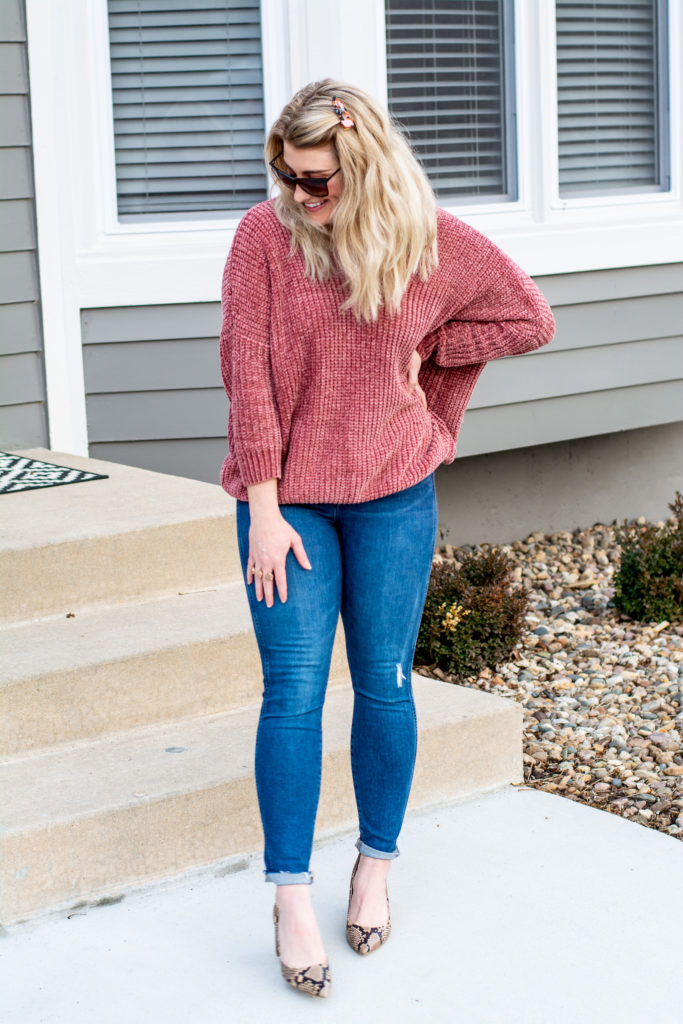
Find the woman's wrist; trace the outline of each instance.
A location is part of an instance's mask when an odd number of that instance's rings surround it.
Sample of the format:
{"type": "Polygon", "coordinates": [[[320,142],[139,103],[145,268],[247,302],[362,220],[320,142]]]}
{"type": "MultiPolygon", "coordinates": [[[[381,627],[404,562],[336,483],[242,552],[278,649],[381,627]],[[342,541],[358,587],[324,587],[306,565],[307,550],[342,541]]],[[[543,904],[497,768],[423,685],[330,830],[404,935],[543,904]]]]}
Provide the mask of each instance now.
{"type": "Polygon", "coordinates": [[[271,479],[247,486],[250,515],[267,516],[275,516],[281,514],[278,502],[277,486],[278,482],[276,477],[271,479]]]}

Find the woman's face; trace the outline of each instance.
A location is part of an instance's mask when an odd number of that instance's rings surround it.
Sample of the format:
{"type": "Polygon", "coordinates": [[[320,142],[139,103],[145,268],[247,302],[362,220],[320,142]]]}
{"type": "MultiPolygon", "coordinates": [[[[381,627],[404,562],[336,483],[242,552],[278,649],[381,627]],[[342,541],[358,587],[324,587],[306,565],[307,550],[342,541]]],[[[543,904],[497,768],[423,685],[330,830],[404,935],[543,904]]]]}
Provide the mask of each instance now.
{"type": "MultiPolygon", "coordinates": [[[[334,173],[340,165],[334,148],[331,144],[302,148],[283,141],[283,159],[292,175],[299,177],[326,177],[334,173]]],[[[343,191],[343,175],[341,171],[328,182],[328,196],[322,199],[309,195],[297,185],[293,195],[294,200],[302,205],[308,216],[319,224],[324,225],[330,222],[343,191]]]]}

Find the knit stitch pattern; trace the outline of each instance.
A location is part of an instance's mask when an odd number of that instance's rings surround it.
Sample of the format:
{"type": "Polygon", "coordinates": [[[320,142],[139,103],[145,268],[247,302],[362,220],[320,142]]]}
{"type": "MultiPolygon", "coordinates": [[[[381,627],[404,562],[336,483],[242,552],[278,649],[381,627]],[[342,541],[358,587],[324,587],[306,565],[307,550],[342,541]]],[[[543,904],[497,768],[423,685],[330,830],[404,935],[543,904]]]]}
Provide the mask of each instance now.
{"type": "Polygon", "coordinates": [[[340,276],[318,284],[305,276],[302,252],[290,253],[290,236],[268,199],[246,212],[237,229],[223,273],[220,369],[230,404],[227,429],[228,453],[221,470],[221,486],[236,499],[248,500],[248,485],[278,477],[278,503],[358,503],[408,488],[428,476],[438,465],[454,461],[459,427],[479,376],[488,360],[529,352],[552,341],[555,319],[547,302],[531,278],[487,237],[444,210],[437,211],[438,266],[425,283],[413,274],[397,315],[381,310],[376,322],[359,321],[351,311],[339,312],[346,293],[340,276]],[[408,385],[409,361],[415,349],[423,359],[418,378],[427,398],[428,410],[408,385]]]}

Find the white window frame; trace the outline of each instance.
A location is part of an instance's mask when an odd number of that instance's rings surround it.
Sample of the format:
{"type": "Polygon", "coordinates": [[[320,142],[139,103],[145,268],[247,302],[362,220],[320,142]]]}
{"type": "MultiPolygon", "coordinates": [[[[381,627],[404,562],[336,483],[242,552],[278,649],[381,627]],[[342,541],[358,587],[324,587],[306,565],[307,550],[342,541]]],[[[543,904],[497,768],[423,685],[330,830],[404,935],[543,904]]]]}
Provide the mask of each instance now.
{"type": "Polygon", "coordinates": [[[515,0],[515,44],[518,165],[518,202],[473,204],[448,202],[441,205],[489,235],[532,275],[555,274],[682,261],[683,255],[683,4],[669,3],[669,86],[670,190],[615,195],[560,197],[559,182],[555,0],[515,0]]]}
{"type": "MultiPolygon", "coordinates": [[[[506,138],[502,147],[505,152],[511,145],[515,152],[515,168],[514,183],[516,187],[517,199],[511,199],[504,195],[476,196],[470,201],[463,197],[444,197],[438,201],[440,207],[466,216],[468,220],[480,214],[492,214],[504,212],[508,216],[512,213],[524,212],[526,207],[521,195],[521,171],[519,165],[519,149],[517,143],[517,128],[513,139],[506,138]]],[[[519,0],[511,0],[512,16],[504,15],[504,30],[511,31],[513,36],[512,42],[505,38],[503,45],[507,56],[509,46],[514,56],[513,63],[512,85],[508,94],[507,85],[507,71],[505,75],[504,91],[506,103],[510,101],[515,110],[515,117],[502,116],[501,121],[507,132],[515,122],[519,124],[520,112],[517,106],[520,96],[520,90],[517,66],[518,50],[516,45],[519,0]]],[[[388,82],[385,74],[380,97],[385,105],[388,106],[388,82]]],[[[386,55],[386,21],[381,28],[384,41],[383,47],[386,55]]]]}
{"type": "MultiPolygon", "coordinates": [[[[552,45],[549,49],[548,74],[547,86],[549,103],[547,129],[549,135],[554,141],[548,167],[552,187],[549,207],[552,215],[557,211],[589,209],[603,210],[607,207],[637,207],[642,204],[656,207],[660,202],[669,205],[676,197],[680,198],[681,176],[681,125],[680,80],[676,92],[678,98],[677,109],[678,116],[673,118],[673,76],[681,70],[677,60],[672,33],[677,32],[676,39],[680,40],[683,27],[680,2],[673,0],[669,1],[668,66],[671,94],[669,124],[665,127],[671,143],[671,190],[615,193],[610,195],[592,196],[588,193],[569,197],[559,195],[559,157],[556,22],[556,5],[554,1],[546,6],[547,30],[552,34],[552,45]],[[679,156],[676,166],[676,182],[674,186],[674,147],[679,156]]],[[[683,48],[679,47],[679,59],[683,48]]]]}
{"type": "MultiPolygon", "coordinates": [[[[221,271],[240,213],[168,220],[156,215],[147,222],[118,221],[106,0],[26,0],[39,250],[51,448],[86,454],[87,438],[80,328],[81,308],[214,301],[219,297],[221,271]]],[[[558,186],[555,54],[555,5],[553,0],[515,0],[515,21],[518,199],[512,202],[444,203],[445,207],[486,233],[530,274],[541,275],[683,261],[683,206],[681,188],[683,165],[683,3],[669,3],[669,55],[671,191],[560,199],[558,186]]],[[[261,0],[264,53],[265,124],[269,125],[295,89],[312,80],[330,76],[353,82],[387,103],[384,0],[261,0]]]]}

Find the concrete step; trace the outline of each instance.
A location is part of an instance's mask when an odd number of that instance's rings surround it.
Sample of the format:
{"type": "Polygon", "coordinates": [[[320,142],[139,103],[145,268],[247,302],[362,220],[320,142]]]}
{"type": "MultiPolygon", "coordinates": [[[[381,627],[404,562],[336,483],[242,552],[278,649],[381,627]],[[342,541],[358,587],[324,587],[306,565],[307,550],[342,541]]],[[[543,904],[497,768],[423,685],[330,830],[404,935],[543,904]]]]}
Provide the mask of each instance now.
{"type": "Polygon", "coordinates": [[[13,622],[51,615],[65,615],[96,603],[107,604],[241,580],[235,529],[236,501],[217,485],[45,449],[30,449],[17,453],[70,467],[108,474],[109,478],[8,494],[3,498],[2,555],[5,584],[0,611],[0,621],[13,622]]]}
{"type": "MultiPolygon", "coordinates": [[[[0,761],[55,744],[89,741],[105,734],[228,711],[259,703],[262,691],[262,671],[243,580],[233,583],[184,592],[147,601],[109,606],[91,606],[71,616],[7,625],[0,630],[3,657],[0,669],[0,761]]],[[[340,617],[332,657],[329,686],[349,683],[342,622],[340,617]]]]}
{"type": "MultiPolygon", "coordinates": [[[[257,707],[174,724],[11,762],[0,768],[0,788],[3,794],[0,836],[0,922],[8,925],[50,911],[120,894],[125,886],[151,882],[242,853],[261,849],[262,839],[252,768],[257,707]]],[[[514,701],[413,675],[420,733],[418,760],[409,807],[421,807],[479,793],[522,779],[522,710],[514,701]]],[[[349,740],[352,705],[351,687],[332,689],[325,703],[323,781],[316,832],[353,826],[357,819],[349,763],[349,740]]]]}

